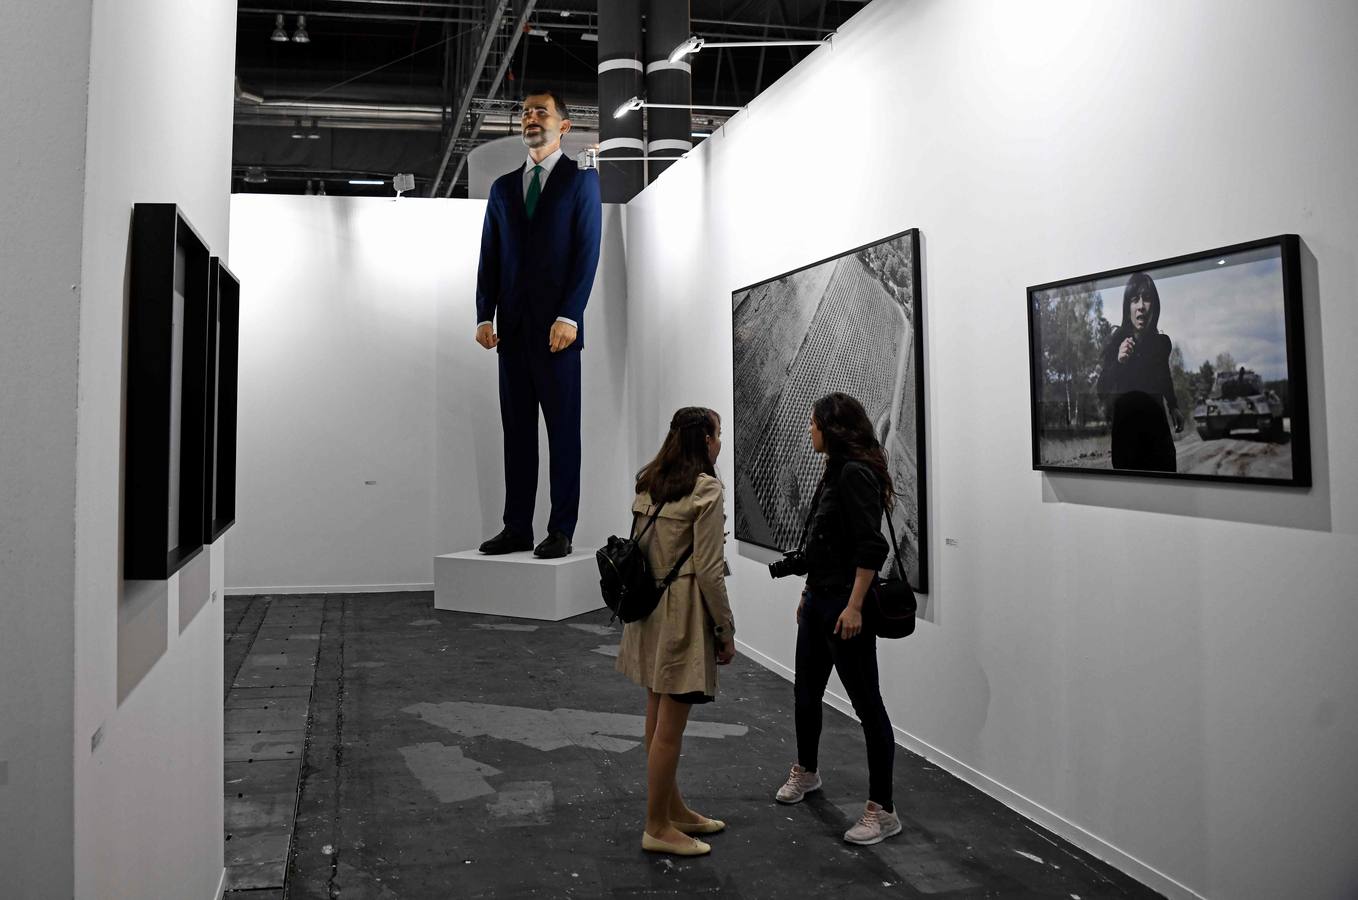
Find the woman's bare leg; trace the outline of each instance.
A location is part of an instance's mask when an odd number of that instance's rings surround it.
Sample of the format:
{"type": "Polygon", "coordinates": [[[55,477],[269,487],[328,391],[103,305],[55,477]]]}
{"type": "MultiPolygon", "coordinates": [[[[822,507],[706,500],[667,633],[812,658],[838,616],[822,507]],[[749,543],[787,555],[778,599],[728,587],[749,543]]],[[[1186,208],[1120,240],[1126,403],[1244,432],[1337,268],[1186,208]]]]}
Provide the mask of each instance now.
{"type": "Polygon", "coordinates": [[[678,702],[667,696],[661,696],[657,705],[656,723],[648,744],[648,799],[645,831],[655,838],[674,843],[683,843],[689,839],[671,825],[673,804],[683,805],[676,788],[676,772],[682,745],[682,738],[689,712],[690,705],[678,702]]]}
{"type": "MultiPolygon", "coordinates": [[[[670,812],[669,817],[670,821],[690,824],[696,824],[704,821],[704,817],[688,808],[682,797],[676,778],[668,807],[670,812]]],[[[648,690],[647,705],[644,740],[644,745],[648,757],[662,695],[648,690]]]]}

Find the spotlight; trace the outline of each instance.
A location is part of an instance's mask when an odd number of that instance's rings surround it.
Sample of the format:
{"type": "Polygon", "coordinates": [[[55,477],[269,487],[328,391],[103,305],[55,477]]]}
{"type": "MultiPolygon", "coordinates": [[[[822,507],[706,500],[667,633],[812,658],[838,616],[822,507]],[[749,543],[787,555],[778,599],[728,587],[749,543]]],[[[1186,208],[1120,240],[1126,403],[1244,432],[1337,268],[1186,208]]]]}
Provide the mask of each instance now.
{"type": "Polygon", "coordinates": [[[702,49],[704,45],[704,39],[694,34],[675,47],[669,55],[668,59],[670,63],[675,63],[681,60],[685,56],[696,53],[702,49]]]}
{"type": "Polygon", "coordinates": [[[289,38],[284,26],[284,18],[283,14],[276,14],[275,27],[271,35],[270,40],[276,42],[287,42],[289,38]]]}
{"type": "Polygon", "coordinates": [[[685,56],[696,53],[705,48],[773,47],[778,46],[814,46],[830,43],[833,33],[820,40],[770,40],[731,42],[710,42],[696,35],[690,37],[675,47],[669,56],[669,63],[677,62],[685,56]]]}
{"type": "Polygon", "coordinates": [[[310,38],[306,28],[305,15],[299,15],[297,21],[297,27],[293,34],[292,39],[293,42],[306,44],[310,42],[310,38]]]}
{"type": "Polygon", "coordinates": [[[639,96],[633,96],[616,108],[614,114],[614,118],[621,118],[631,111],[639,110],[643,108],[645,104],[639,96]]]}

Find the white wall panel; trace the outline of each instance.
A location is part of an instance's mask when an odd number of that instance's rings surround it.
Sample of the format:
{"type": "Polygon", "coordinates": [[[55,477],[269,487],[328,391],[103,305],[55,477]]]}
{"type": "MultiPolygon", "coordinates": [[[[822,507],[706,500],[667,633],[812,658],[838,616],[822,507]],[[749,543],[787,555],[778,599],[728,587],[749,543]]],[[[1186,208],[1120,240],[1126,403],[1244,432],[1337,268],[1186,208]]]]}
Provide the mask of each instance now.
{"type": "MultiPolygon", "coordinates": [[[[432,586],[434,555],[472,548],[502,528],[503,478],[496,355],[476,345],[474,290],[485,201],[241,195],[232,199],[232,262],[242,284],[238,525],[226,537],[231,548],[225,582],[232,591],[425,588],[432,586]]],[[[592,545],[626,523],[627,491],[616,475],[627,459],[624,407],[626,321],[621,209],[606,207],[601,265],[587,310],[583,373],[583,442],[582,503],[576,545],[592,545]]],[[[547,447],[543,430],[537,511],[538,537],[544,536],[548,507],[547,447]]]]}
{"type": "MultiPolygon", "coordinates": [[[[1358,630],[1358,468],[1348,450],[1358,438],[1351,396],[1358,360],[1347,348],[1358,333],[1358,186],[1350,167],[1358,152],[1358,61],[1351,50],[1358,12],[1351,4],[1204,3],[1002,3],[878,0],[628,206],[629,381],[636,461],[653,451],[671,410],[695,401],[732,413],[730,291],[912,226],[923,232],[933,594],[917,635],[880,648],[887,706],[904,741],[1164,891],[1218,897],[1341,896],[1358,884],[1350,837],[1358,831],[1358,779],[1349,760],[1358,746],[1358,674],[1350,651],[1358,630]],[[1317,486],[1309,491],[1039,475],[1031,470],[1025,286],[1288,231],[1299,232],[1311,253],[1306,312],[1317,486]]],[[[769,581],[759,551],[733,546],[732,592],[740,637],[750,651],[784,673],[792,666],[796,584],[769,581]]]]}
{"type": "Polygon", "coordinates": [[[162,584],[122,581],[122,432],[131,213],[135,202],[176,202],[216,255],[227,256],[236,7],[221,0],[191,4],[152,0],[113,3],[97,0],[90,9],[88,132],[86,136],[75,519],[74,895],[78,897],[211,897],[222,875],[222,608],[208,573],[220,563],[221,543],[205,551],[183,571],[162,584]],[[180,633],[181,591],[194,591],[184,605],[201,609],[180,633]],[[146,633],[148,621],[165,634],[146,633]]]}

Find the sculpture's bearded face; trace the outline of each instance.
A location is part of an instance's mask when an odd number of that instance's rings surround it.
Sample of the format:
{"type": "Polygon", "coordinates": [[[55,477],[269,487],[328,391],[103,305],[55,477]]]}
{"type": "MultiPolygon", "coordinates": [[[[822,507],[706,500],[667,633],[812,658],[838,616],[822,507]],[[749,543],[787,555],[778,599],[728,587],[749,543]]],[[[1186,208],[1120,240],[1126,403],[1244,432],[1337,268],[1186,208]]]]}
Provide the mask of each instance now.
{"type": "Polygon", "coordinates": [[[548,95],[532,95],[524,99],[521,114],[521,131],[524,144],[531,149],[539,149],[559,144],[561,137],[570,130],[570,121],[560,117],[552,97],[548,95]]]}

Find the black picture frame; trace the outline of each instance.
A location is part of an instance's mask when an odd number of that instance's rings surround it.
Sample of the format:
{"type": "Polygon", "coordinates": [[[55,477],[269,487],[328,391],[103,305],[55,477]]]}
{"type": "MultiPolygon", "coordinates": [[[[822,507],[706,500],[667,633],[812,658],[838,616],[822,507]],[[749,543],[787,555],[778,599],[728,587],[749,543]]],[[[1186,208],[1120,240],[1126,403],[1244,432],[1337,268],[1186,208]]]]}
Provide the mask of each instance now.
{"type": "Polygon", "coordinates": [[[210,302],[208,315],[207,402],[205,421],[204,542],[210,545],[235,523],[239,349],[240,283],[218,256],[213,256],[210,265],[210,302]]]}
{"type": "Polygon", "coordinates": [[[210,255],[207,245],[174,203],[135,204],[132,217],[131,266],[128,324],[124,520],[124,578],[131,580],[165,580],[202,551],[208,310],[210,301],[210,255]]]}
{"type": "Polygon", "coordinates": [[[929,592],[929,563],[923,286],[919,229],[907,229],[732,291],[735,462],[735,533],[737,540],[784,553],[796,547],[821,469],[819,457],[811,451],[807,423],[812,402],[828,392],[842,390],[859,398],[876,418],[879,438],[885,437],[898,499],[893,521],[910,583],[917,593],[929,592]],[[905,328],[895,351],[896,372],[881,371],[890,383],[889,392],[877,381],[865,391],[855,367],[843,363],[881,355],[880,337],[891,329],[872,329],[841,318],[852,306],[829,305],[829,296],[841,305],[854,298],[865,304],[871,296],[899,307],[905,328]],[[798,308],[785,316],[774,298],[766,312],[742,311],[746,301],[765,288],[803,297],[798,308]],[[796,374],[803,359],[814,353],[822,360],[814,378],[796,374]],[[781,497],[772,496],[766,481],[774,472],[785,481],[781,497]],[[856,274],[840,268],[854,261],[862,264],[856,274]],[[852,288],[837,280],[855,274],[852,288]]]}
{"type": "Polygon", "coordinates": [[[1312,486],[1303,316],[1300,237],[1285,234],[1028,287],[1027,296],[1033,470],[1056,473],[1253,484],[1304,488],[1312,486]],[[1118,325],[1104,311],[1105,301],[1116,302],[1118,325]],[[1183,430],[1176,430],[1175,411],[1182,417],[1183,430]]]}

